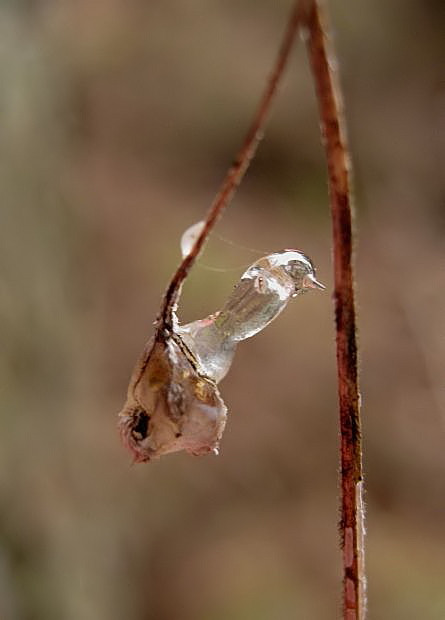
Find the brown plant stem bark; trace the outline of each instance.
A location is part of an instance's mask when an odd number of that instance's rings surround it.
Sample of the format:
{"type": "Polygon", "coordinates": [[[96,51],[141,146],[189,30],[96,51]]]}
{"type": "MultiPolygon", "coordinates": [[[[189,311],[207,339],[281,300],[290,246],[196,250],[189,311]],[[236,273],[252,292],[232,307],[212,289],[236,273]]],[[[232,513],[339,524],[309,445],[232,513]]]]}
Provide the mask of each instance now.
{"type": "Polygon", "coordinates": [[[342,539],[344,580],[343,585],[343,607],[345,620],[363,620],[365,613],[365,590],[363,530],[361,430],[357,356],[356,323],[352,258],[353,254],[353,238],[351,198],[349,175],[350,165],[342,112],[342,97],[335,70],[337,63],[334,53],[328,46],[325,16],[318,1],[314,0],[309,8],[306,20],[307,32],[307,45],[318,102],[323,141],[327,161],[331,212],[333,228],[336,334],[341,443],[341,518],[340,527],[342,539]]]}
{"type": "Polygon", "coordinates": [[[181,262],[168,285],[157,322],[157,328],[168,332],[172,330],[173,313],[179,297],[182,285],[214,226],[224,210],[228,206],[250,163],[263,136],[263,131],[280,82],[289,59],[301,19],[302,15],[301,3],[297,1],[289,18],[282,42],[271,74],[250,127],[245,137],[244,141],[215,198],[206,216],[203,229],[190,252],[181,262]]]}

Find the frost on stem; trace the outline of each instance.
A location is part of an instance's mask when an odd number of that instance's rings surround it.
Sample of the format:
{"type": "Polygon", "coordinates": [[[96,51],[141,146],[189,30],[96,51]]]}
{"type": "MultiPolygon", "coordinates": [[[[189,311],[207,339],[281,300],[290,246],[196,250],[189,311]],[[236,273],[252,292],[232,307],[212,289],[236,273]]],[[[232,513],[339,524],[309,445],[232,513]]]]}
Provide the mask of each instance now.
{"type": "MultiPolygon", "coordinates": [[[[246,270],[221,310],[203,319],[181,326],[175,320],[173,332],[166,335],[159,330],[147,352],[134,372],[129,387],[127,401],[120,415],[120,426],[123,438],[137,461],[147,461],[167,453],[183,450],[193,454],[217,453],[227,416],[227,410],[216,384],[227,374],[239,342],[258,333],[280,314],[291,298],[313,288],[325,288],[317,281],[313,263],[307,256],[295,250],[284,250],[261,258],[246,270]]],[[[195,225],[187,237],[187,230],[182,240],[183,253],[187,253],[198,230],[195,225]]]]}

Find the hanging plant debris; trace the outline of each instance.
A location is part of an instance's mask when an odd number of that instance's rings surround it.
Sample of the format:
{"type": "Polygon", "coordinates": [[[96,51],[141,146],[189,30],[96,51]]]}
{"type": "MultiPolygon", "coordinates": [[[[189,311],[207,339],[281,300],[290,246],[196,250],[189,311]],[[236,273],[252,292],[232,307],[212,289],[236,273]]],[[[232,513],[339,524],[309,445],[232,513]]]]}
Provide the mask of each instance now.
{"type": "MultiPolygon", "coordinates": [[[[125,405],[120,414],[120,428],[124,442],[133,454],[135,461],[144,462],[168,453],[183,450],[195,455],[217,453],[227,417],[227,409],[216,385],[227,375],[239,342],[258,333],[280,314],[290,299],[310,289],[324,289],[323,285],[317,281],[313,263],[308,257],[296,250],[284,250],[259,259],[246,270],[221,310],[203,319],[180,326],[173,307],[171,325],[161,323],[132,375],[125,405]]],[[[188,255],[187,235],[192,235],[197,224],[184,233],[182,241],[183,254],[188,255]]]]}

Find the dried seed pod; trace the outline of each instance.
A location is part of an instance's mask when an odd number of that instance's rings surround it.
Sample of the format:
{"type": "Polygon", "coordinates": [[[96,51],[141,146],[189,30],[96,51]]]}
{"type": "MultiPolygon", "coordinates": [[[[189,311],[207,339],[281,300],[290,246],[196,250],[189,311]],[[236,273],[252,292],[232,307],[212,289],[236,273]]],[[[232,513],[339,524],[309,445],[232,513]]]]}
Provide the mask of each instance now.
{"type": "Polygon", "coordinates": [[[162,340],[155,340],[135,369],[128,391],[127,400],[123,409],[119,415],[119,424],[123,440],[133,454],[136,462],[148,461],[168,453],[183,450],[195,455],[201,455],[210,452],[217,453],[220,439],[226,422],[227,410],[216,385],[212,380],[198,374],[193,358],[181,341],[173,336],[162,340]]]}

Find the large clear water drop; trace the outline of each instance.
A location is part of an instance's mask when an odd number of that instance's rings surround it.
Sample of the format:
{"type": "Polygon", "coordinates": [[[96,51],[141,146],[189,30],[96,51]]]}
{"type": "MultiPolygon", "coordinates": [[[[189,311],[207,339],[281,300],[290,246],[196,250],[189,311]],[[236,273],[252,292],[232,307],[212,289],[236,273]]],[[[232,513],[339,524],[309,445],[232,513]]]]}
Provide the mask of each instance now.
{"type": "Polygon", "coordinates": [[[284,250],[261,258],[247,269],[220,311],[203,319],[177,327],[176,331],[196,359],[200,373],[218,383],[228,372],[239,342],[254,335],[263,329],[278,316],[292,298],[311,288],[325,288],[316,279],[314,265],[308,257],[296,250],[284,250]]]}

